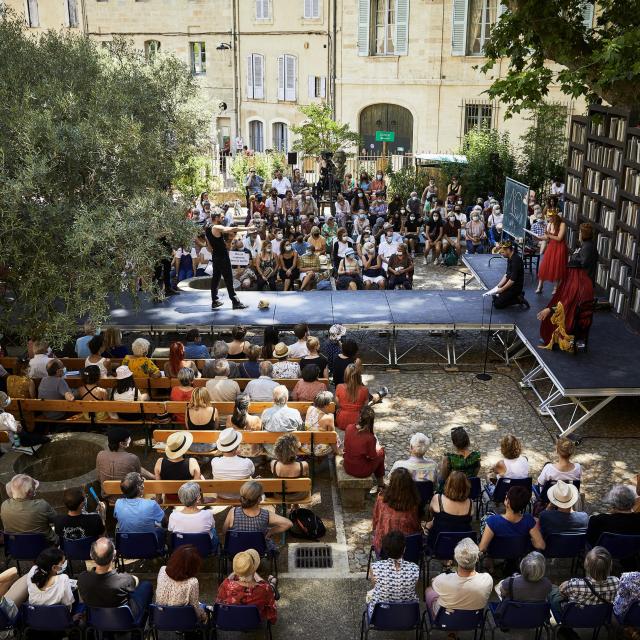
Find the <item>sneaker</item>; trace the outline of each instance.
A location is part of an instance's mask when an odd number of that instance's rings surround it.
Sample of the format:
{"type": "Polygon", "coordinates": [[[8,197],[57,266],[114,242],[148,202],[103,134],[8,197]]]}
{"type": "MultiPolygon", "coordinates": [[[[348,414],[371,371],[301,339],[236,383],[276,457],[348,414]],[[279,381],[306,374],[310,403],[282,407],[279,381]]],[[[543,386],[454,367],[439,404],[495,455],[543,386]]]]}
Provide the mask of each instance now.
{"type": "Polygon", "coordinates": [[[211,309],[214,310],[218,308],[223,306],[224,303],[220,300],[214,300],[211,305],[211,309]]]}
{"type": "Polygon", "coordinates": [[[233,301],[232,308],[235,310],[246,309],[247,307],[248,306],[244,304],[238,300],[234,300],[236,301],[233,301]]]}
{"type": "Polygon", "coordinates": [[[371,495],[375,495],[379,492],[380,488],[377,484],[370,489],[369,494],[371,495]]]}

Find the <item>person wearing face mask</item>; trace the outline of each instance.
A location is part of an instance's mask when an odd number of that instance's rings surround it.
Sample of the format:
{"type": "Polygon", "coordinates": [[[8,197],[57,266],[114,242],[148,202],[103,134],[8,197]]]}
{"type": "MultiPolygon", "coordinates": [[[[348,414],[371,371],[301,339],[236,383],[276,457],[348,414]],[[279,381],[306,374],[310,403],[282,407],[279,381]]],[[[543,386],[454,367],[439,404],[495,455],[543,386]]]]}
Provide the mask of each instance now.
{"type": "Polygon", "coordinates": [[[298,255],[294,250],[290,241],[284,239],[281,244],[281,249],[278,261],[279,276],[284,285],[284,292],[294,288],[293,287],[294,281],[299,278],[299,271],[297,267],[298,263],[298,255]]]}
{"type": "Polygon", "coordinates": [[[311,290],[315,288],[318,276],[321,270],[321,266],[319,257],[315,252],[313,245],[308,245],[305,253],[299,257],[298,263],[300,284],[300,290],[311,290]]]}
{"type": "Polygon", "coordinates": [[[346,173],[342,182],[340,188],[342,195],[348,200],[352,200],[355,189],[355,181],[351,173],[346,173]]]}
{"type": "Polygon", "coordinates": [[[358,188],[368,196],[372,191],[371,186],[371,180],[369,176],[366,171],[360,172],[360,177],[358,183],[358,188]]]}
{"type": "Polygon", "coordinates": [[[453,251],[458,258],[461,254],[461,223],[456,217],[455,211],[452,211],[447,214],[447,219],[444,224],[443,229],[442,245],[443,249],[443,254],[447,254],[453,251]]]}
{"type": "Polygon", "coordinates": [[[335,269],[337,269],[341,260],[345,257],[346,251],[353,248],[353,240],[348,236],[345,228],[339,228],[336,237],[333,242],[332,247],[332,261],[335,269]]]}
{"type": "Polygon", "coordinates": [[[363,284],[365,289],[385,289],[386,283],[382,266],[382,261],[379,255],[376,254],[375,243],[366,241],[362,248],[362,252],[361,257],[363,270],[362,273],[363,284]]]}
{"type": "Polygon", "coordinates": [[[447,187],[447,200],[452,203],[458,200],[462,195],[462,186],[459,181],[457,176],[452,176],[451,181],[447,187]]]}
{"type": "Polygon", "coordinates": [[[387,272],[389,259],[395,254],[399,244],[400,244],[400,240],[394,237],[394,232],[392,227],[389,223],[385,223],[383,230],[383,235],[381,236],[378,249],[378,253],[382,260],[385,272],[387,272]]]}
{"type": "Polygon", "coordinates": [[[425,243],[424,256],[424,263],[428,265],[428,259],[429,255],[433,250],[433,263],[437,265],[441,261],[440,256],[442,249],[443,225],[441,210],[438,208],[433,210],[430,217],[424,224],[425,243]]]}
{"type": "Polygon", "coordinates": [[[370,208],[370,204],[368,199],[365,193],[362,189],[358,189],[356,192],[354,197],[351,202],[351,210],[354,211],[364,210],[364,211],[368,212],[370,208]]]}
{"type": "Polygon", "coordinates": [[[377,172],[374,180],[371,183],[371,192],[381,192],[383,196],[386,195],[386,186],[384,178],[384,174],[382,170],[377,172]]]}
{"type": "Polygon", "coordinates": [[[476,205],[472,211],[471,220],[466,224],[465,231],[467,250],[470,253],[483,253],[483,243],[486,238],[486,234],[484,222],[481,219],[481,208],[476,205]]]}
{"type": "Polygon", "coordinates": [[[307,239],[310,245],[314,246],[315,251],[317,255],[322,255],[326,254],[326,240],[322,237],[319,226],[313,226],[311,229],[311,233],[307,239]]]}
{"type": "Polygon", "coordinates": [[[492,212],[489,216],[487,222],[487,226],[489,230],[489,240],[492,247],[502,240],[502,232],[504,215],[499,204],[495,204],[492,208],[492,212]]]}
{"type": "Polygon", "coordinates": [[[276,189],[271,189],[269,197],[266,199],[265,204],[266,209],[269,213],[272,218],[278,215],[282,208],[282,200],[279,196],[276,189]]]}
{"type": "Polygon", "coordinates": [[[276,291],[277,259],[273,251],[271,242],[264,242],[260,252],[254,260],[254,267],[257,277],[257,289],[262,292],[267,285],[271,291],[276,291]]]}
{"type": "Polygon", "coordinates": [[[337,221],[340,226],[346,226],[346,225],[351,213],[351,208],[349,203],[341,193],[337,195],[335,205],[335,213],[337,221]]]}
{"type": "Polygon", "coordinates": [[[87,512],[87,498],[82,488],[67,488],[63,494],[63,502],[67,510],[67,514],[55,516],[54,524],[55,530],[60,540],[75,540],[88,537],[98,538],[105,533],[106,507],[103,502],[99,502],[96,512],[87,512]]]}
{"type": "Polygon", "coordinates": [[[302,192],[299,208],[300,215],[305,215],[309,218],[315,218],[318,214],[318,209],[317,204],[315,200],[312,196],[310,190],[306,190],[302,192]]]}
{"type": "Polygon", "coordinates": [[[353,237],[357,240],[361,236],[365,229],[370,228],[370,223],[364,210],[360,210],[354,218],[353,229],[353,237]]]}
{"type": "Polygon", "coordinates": [[[335,218],[332,214],[328,214],[326,222],[323,225],[321,229],[321,234],[325,239],[328,247],[332,247],[333,241],[337,235],[338,231],[338,227],[336,223],[335,218]]]}
{"type": "Polygon", "coordinates": [[[294,198],[292,190],[289,188],[286,192],[285,197],[281,200],[282,206],[282,213],[288,218],[289,216],[294,217],[297,215],[298,207],[298,201],[294,198]]]}
{"type": "Polygon", "coordinates": [[[363,233],[356,238],[356,252],[360,259],[362,260],[364,252],[363,248],[366,243],[371,243],[375,246],[375,240],[372,235],[371,231],[368,227],[364,229],[363,233]]]}
{"type": "Polygon", "coordinates": [[[419,231],[423,224],[423,219],[417,214],[411,211],[405,218],[404,209],[401,212],[401,219],[404,220],[400,231],[408,245],[410,249],[412,257],[415,257],[416,246],[419,241],[419,231]]]}
{"type": "Polygon", "coordinates": [[[361,290],[363,286],[360,267],[353,249],[349,248],[346,252],[344,257],[340,262],[338,268],[338,277],[336,285],[338,290],[361,290]]]}
{"type": "Polygon", "coordinates": [[[243,249],[249,252],[252,259],[254,259],[259,253],[263,243],[258,233],[257,229],[255,229],[247,234],[242,241],[243,249]]]}
{"type": "Polygon", "coordinates": [[[425,203],[433,196],[437,197],[438,193],[438,189],[435,183],[435,179],[430,176],[428,184],[423,191],[421,198],[421,204],[424,208],[425,203]]]}
{"type": "Polygon", "coordinates": [[[272,238],[270,242],[272,249],[272,251],[276,256],[280,254],[281,248],[281,244],[284,239],[284,234],[282,230],[276,228],[274,233],[273,229],[271,233],[272,238]]]}
{"type": "Polygon", "coordinates": [[[63,552],[59,548],[51,547],[42,551],[36,559],[34,565],[27,574],[27,588],[29,604],[39,606],[65,605],[70,609],[75,602],[75,598],[72,589],[72,582],[68,575],[64,573],[68,564],[63,552]]]}
{"type": "Polygon", "coordinates": [[[541,206],[536,204],[533,208],[534,211],[531,225],[530,234],[527,234],[527,240],[530,247],[542,256],[546,247],[546,226],[541,206]]]}
{"type": "Polygon", "coordinates": [[[422,206],[419,199],[416,191],[412,191],[410,196],[405,205],[405,209],[408,214],[415,213],[416,217],[420,216],[422,206]]]}
{"type": "Polygon", "coordinates": [[[302,233],[298,233],[295,237],[295,241],[293,243],[293,247],[296,252],[299,256],[303,256],[306,253],[309,246],[309,243],[305,241],[302,233]]]}
{"type": "Polygon", "coordinates": [[[407,246],[403,243],[398,245],[396,252],[389,260],[387,273],[389,277],[388,288],[392,290],[397,287],[408,290],[412,289],[412,281],[414,269],[413,261],[408,254],[407,246]]]}

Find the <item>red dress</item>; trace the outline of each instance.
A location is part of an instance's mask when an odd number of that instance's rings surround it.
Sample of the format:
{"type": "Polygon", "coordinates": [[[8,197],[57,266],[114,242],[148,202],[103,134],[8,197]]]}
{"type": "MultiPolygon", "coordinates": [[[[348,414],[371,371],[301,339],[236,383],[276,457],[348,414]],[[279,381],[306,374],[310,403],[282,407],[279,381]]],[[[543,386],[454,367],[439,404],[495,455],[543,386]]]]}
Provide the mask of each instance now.
{"type": "MultiPolygon", "coordinates": [[[[174,402],[180,402],[184,401],[189,402],[193,393],[193,389],[186,391],[183,390],[178,387],[172,387],[170,394],[170,400],[174,402]]],[[[173,414],[173,420],[178,423],[185,424],[185,413],[183,412],[179,414],[173,414]]]]}
{"type": "Polygon", "coordinates": [[[235,579],[226,578],[219,586],[216,602],[221,604],[238,605],[253,605],[257,607],[261,618],[275,624],[277,618],[277,613],[274,592],[271,586],[265,582],[260,582],[252,586],[248,586],[235,579]]]}
{"type": "Polygon", "coordinates": [[[368,431],[359,431],[356,424],[349,424],[346,428],[345,432],[344,449],[344,457],[343,462],[345,471],[350,475],[360,478],[367,478],[373,474],[378,478],[384,477],[384,464],[385,454],[383,448],[378,449],[375,435],[368,431]]]}
{"type": "Polygon", "coordinates": [[[383,494],[379,494],[375,503],[373,513],[372,527],[373,531],[373,545],[378,552],[380,551],[382,539],[389,532],[395,530],[404,533],[406,536],[421,532],[420,522],[417,508],[411,511],[397,511],[388,505],[384,500],[383,494]]]}
{"type": "Polygon", "coordinates": [[[349,396],[346,386],[347,385],[343,383],[336,386],[336,399],[338,403],[338,409],[336,415],[336,427],[342,430],[346,429],[347,425],[357,423],[359,420],[362,407],[367,404],[369,397],[369,393],[367,388],[363,386],[359,388],[355,403],[349,396]]]}
{"type": "Polygon", "coordinates": [[[564,240],[558,240],[550,239],[544,253],[541,258],[538,273],[538,279],[542,282],[546,281],[551,282],[562,281],[566,275],[568,258],[568,251],[567,246],[564,240]]]}

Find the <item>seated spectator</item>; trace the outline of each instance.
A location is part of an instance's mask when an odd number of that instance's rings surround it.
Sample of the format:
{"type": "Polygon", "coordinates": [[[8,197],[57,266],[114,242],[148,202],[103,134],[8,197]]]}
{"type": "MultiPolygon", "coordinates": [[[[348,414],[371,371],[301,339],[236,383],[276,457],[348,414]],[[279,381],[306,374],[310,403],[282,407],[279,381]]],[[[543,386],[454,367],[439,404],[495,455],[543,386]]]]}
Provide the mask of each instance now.
{"type": "Polygon", "coordinates": [[[406,545],[406,536],[400,531],[392,530],[385,534],[381,541],[381,550],[386,559],[376,561],[371,566],[371,580],[374,586],[366,595],[370,616],[377,602],[391,602],[398,603],[419,600],[416,591],[416,586],[419,579],[419,569],[416,564],[403,559],[406,545]]]}
{"type": "Polygon", "coordinates": [[[577,488],[572,484],[567,483],[559,479],[556,484],[549,488],[547,495],[549,502],[547,509],[539,513],[539,523],[541,532],[544,538],[554,533],[586,532],[589,520],[588,514],[581,512],[576,512],[573,508],[579,500],[579,493],[577,488]]]}
{"type": "Polygon", "coordinates": [[[298,259],[298,266],[301,291],[312,290],[316,287],[319,280],[321,279],[322,266],[320,256],[313,245],[306,243],[305,249],[298,259]]]}
{"type": "Polygon", "coordinates": [[[208,359],[211,357],[207,348],[201,341],[200,331],[196,328],[192,328],[187,331],[183,357],[189,359],[208,359]]]}
{"type": "Polygon", "coordinates": [[[319,392],[327,390],[327,384],[318,380],[320,371],[317,365],[311,364],[303,367],[302,372],[302,379],[297,382],[292,391],[292,399],[295,401],[302,401],[311,402],[319,392]]]}
{"type": "MultiPolygon", "coordinates": [[[[111,399],[115,401],[138,402],[148,401],[150,398],[147,393],[139,391],[135,384],[135,380],[131,371],[127,366],[122,365],[116,368],[116,385],[113,389],[111,395],[111,399]]],[[[111,412],[110,417],[114,419],[120,418],[124,420],[135,419],[139,419],[141,415],[124,412],[115,413],[111,412]]]]}
{"type": "Polygon", "coordinates": [[[326,357],[319,352],[320,346],[320,341],[315,336],[309,336],[306,340],[307,354],[301,358],[299,365],[302,371],[307,365],[318,365],[320,377],[328,378],[328,361],[326,357]]]}
{"type": "MultiPolygon", "coordinates": [[[[81,374],[83,384],[77,389],[77,400],[87,402],[95,402],[109,400],[109,393],[106,389],[99,386],[101,376],[99,367],[95,365],[90,365],[83,368],[81,374]]],[[[105,421],[108,417],[107,411],[96,411],[93,418],[97,421],[105,421]]],[[[90,420],[91,416],[88,411],[84,411],[83,415],[86,420],[90,420]]]]}
{"type": "Polygon", "coordinates": [[[219,340],[214,342],[212,349],[213,360],[206,361],[204,365],[202,375],[206,378],[213,378],[215,375],[214,371],[216,362],[221,361],[227,362],[229,367],[229,372],[228,377],[233,378],[241,377],[240,372],[240,363],[228,361],[228,347],[227,343],[221,340],[219,340]]]}
{"type": "Polygon", "coordinates": [[[632,535],[638,535],[640,531],[640,513],[634,512],[636,497],[634,490],[626,485],[615,485],[608,494],[604,501],[610,508],[610,513],[599,513],[590,517],[587,529],[587,539],[590,545],[597,544],[601,534],[605,532],[632,535]]]}
{"type": "MultiPolygon", "coordinates": [[[[617,591],[614,602],[614,612],[617,618],[622,619],[626,614],[631,606],[635,602],[640,601],[640,572],[635,571],[633,572],[626,572],[621,575],[617,591]]],[[[637,632],[638,630],[631,627],[625,627],[626,637],[632,640],[637,640],[637,637],[632,634],[637,632]]]]}
{"type": "Polygon", "coordinates": [[[500,581],[496,586],[495,590],[501,600],[524,602],[546,602],[553,587],[552,582],[545,576],[546,564],[545,556],[535,550],[526,555],[520,562],[520,573],[500,581]]]}
{"type": "Polygon", "coordinates": [[[91,338],[88,343],[90,354],[85,360],[85,367],[92,365],[97,366],[100,370],[100,378],[108,378],[111,367],[111,361],[103,356],[101,355],[103,350],[104,336],[100,334],[91,338]]]}
{"type": "Polygon", "coordinates": [[[278,432],[287,432],[301,430],[304,424],[300,413],[297,409],[290,408],[287,404],[289,398],[288,389],[283,385],[277,385],[273,391],[273,406],[264,410],[262,416],[262,427],[265,431],[278,432]]]}
{"type": "Polygon", "coordinates": [[[409,256],[406,244],[401,243],[397,246],[395,254],[390,257],[387,270],[388,276],[388,288],[392,290],[397,287],[409,290],[412,289],[413,265],[413,259],[409,256]]]}
{"type": "Polygon", "coordinates": [[[365,478],[374,475],[376,484],[371,493],[375,493],[384,486],[384,469],[385,453],[383,448],[379,446],[377,439],[374,433],[374,424],[375,414],[372,406],[366,405],[362,408],[358,422],[347,426],[345,431],[343,464],[346,472],[355,477],[365,478]]]}
{"type": "Polygon", "coordinates": [[[206,387],[213,402],[235,402],[236,397],[240,392],[240,388],[237,382],[229,378],[230,369],[228,360],[216,360],[213,369],[214,377],[206,382],[206,387]]]}
{"type": "Polygon", "coordinates": [[[48,366],[50,359],[49,353],[50,351],[48,342],[44,340],[37,340],[33,342],[33,353],[34,353],[29,362],[28,374],[30,378],[35,379],[45,378],[48,374],[48,366]]]}
{"type": "Polygon", "coordinates": [[[86,512],[86,495],[82,488],[67,488],[63,494],[63,502],[67,510],[66,515],[57,515],[54,520],[55,531],[59,539],[74,540],[89,537],[97,538],[105,534],[106,508],[104,503],[100,502],[97,507],[97,512],[86,512]]]}
{"type": "MultiPolygon", "coordinates": [[[[53,359],[47,359],[46,376],[41,379],[39,384],[37,398],[45,400],[59,400],[74,401],[75,397],[66,381],[64,377],[66,370],[61,360],[55,358],[53,359]]],[[[53,420],[57,420],[64,419],[66,415],[64,412],[48,411],[43,413],[43,417],[53,420]]]]}
{"type": "Polygon", "coordinates": [[[83,328],[84,330],[84,335],[78,338],[75,343],[75,353],[78,358],[86,358],[90,355],[90,351],[88,347],[88,344],[91,339],[96,333],[96,329],[95,325],[90,319],[84,322],[83,328]]]}
{"type": "Polygon", "coordinates": [[[546,463],[538,478],[537,483],[543,489],[547,482],[561,480],[568,481],[581,480],[582,474],[582,469],[580,464],[571,462],[570,459],[575,451],[575,443],[567,437],[560,437],[556,442],[556,452],[558,456],[558,461],[554,463],[546,463]]]}
{"type": "Polygon", "coordinates": [[[52,527],[57,514],[51,505],[44,500],[35,497],[39,482],[30,476],[23,474],[16,474],[6,485],[6,491],[8,498],[2,502],[0,509],[0,517],[5,532],[16,533],[40,533],[52,544],[57,544],[58,539],[52,527]]]}
{"type": "Polygon", "coordinates": [[[128,366],[135,377],[148,377],[155,378],[161,376],[161,372],[155,363],[148,356],[151,345],[149,341],[143,338],[137,338],[132,344],[132,351],[133,355],[127,355],[122,361],[122,365],[128,366]]]}
{"type": "Polygon", "coordinates": [[[303,323],[299,323],[294,326],[293,332],[298,341],[289,347],[289,358],[303,358],[307,356],[309,352],[307,345],[307,340],[309,337],[309,330],[307,324],[303,323]]]}
{"type": "Polygon", "coordinates": [[[481,207],[475,206],[471,213],[471,220],[465,224],[465,234],[467,250],[470,253],[483,253],[483,243],[487,238],[484,222],[481,219],[481,207]]]}
{"type": "Polygon", "coordinates": [[[530,537],[533,548],[542,550],[546,547],[538,526],[532,515],[524,512],[531,497],[531,492],[523,486],[513,486],[507,492],[504,502],[505,514],[492,514],[486,518],[484,531],[479,545],[481,552],[486,552],[491,542],[495,536],[501,537],[524,536],[530,537]]]}
{"type": "Polygon", "coordinates": [[[108,538],[100,538],[91,546],[91,558],[96,564],[94,569],[84,572],[78,576],[78,591],[83,603],[89,607],[112,608],[128,605],[135,617],[139,616],[151,604],[153,589],[152,584],[147,581],[140,582],[137,577],[130,574],[117,572],[115,567],[116,551],[112,540],[108,538]]]}
{"type": "Polygon", "coordinates": [[[454,552],[454,558],[458,568],[455,573],[444,572],[433,579],[431,587],[427,588],[425,595],[426,606],[430,608],[434,617],[442,606],[447,610],[475,610],[484,609],[490,597],[493,587],[493,580],[490,573],[479,573],[475,570],[480,554],[478,546],[469,538],[465,538],[456,545],[454,552]]]}
{"type": "Polygon", "coordinates": [[[295,379],[300,377],[300,367],[298,363],[287,360],[285,359],[289,357],[289,348],[285,343],[281,342],[275,346],[272,357],[280,360],[274,364],[272,376],[276,379],[295,379]]]}
{"type": "Polygon", "coordinates": [[[428,544],[432,549],[440,532],[463,532],[471,530],[473,503],[469,496],[471,486],[466,476],[461,471],[454,471],[449,474],[445,483],[443,493],[436,493],[431,500],[430,507],[433,518],[426,526],[428,530],[428,544]]]}
{"type": "Polygon", "coordinates": [[[276,346],[280,341],[280,334],[278,329],[273,326],[268,326],[264,328],[263,339],[263,344],[261,354],[261,359],[268,360],[273,358],[273,352],[276,346]]]}
{"type": "Polygon", "coordinates": [[[28,399],[36,397],[36,390],[34,381],[29,377],[28,372],[29,361],[25,358],[19,358],[12,373],[7,376],[6,381],[6,391],[9,396],[16,399],[28,399]]]}
{"type": "MultiPolygon", "coordinates": [[[[564,582],[558,587],[554,587],[549,596],[549,603],[555,619],[559,620],[565,607],[569,602],[581,605],[597,605],[606,602],[613,604],[618,588],[619,578],[611,575],[612,558],[609,552],[603,547],[595,546],[586,554],[584,562],[584,578],[573,578],[564,582]]],[[[559,637],[564,634],[559,630],[559,637]]]]}
{"type": "Polygon", "coordinates": [[[121,533],[138,533],[151,532],[155,533],[160,543],[164,541],[164,531],[161,526],[166,514],[155,500],[143,498],[144,478],[138,472],[129,472],[120,483],[123,497],[116,500],[113,516],[117,521],[117,530],[121,533]]]}
{"type": "MultiPolygon", "coordinates": [[[[177,377],[179,382],[179,386],[171,386],[170,400],[174,402],[189,402],[194,391],[193,382],[196,376],[191,368],[182,368],[178,373],[177,377]]],[[[181,413],[174,413],[172,416],[173,421],[181,424],[185,424],[185,414],[181,413]]]]}
{"type": "MultiPolygon", "coordinates": [[[[169,435],[167,439],[163,457],[157,459],[154,469],[155,480],[197,480],[202,479],[202,476],[199,465],[196,459],[192,457],[185,457],[193,442],[193,436],[190,432],[184,431],[179,431],[169,435]]],[[[177,494],[167,494],[164,499],[174,503],[178,498],[177,494]]]]}
{"type": "Polygon", "coordinates": [[[451,440],[455,451],[452,453],[445,453],[441,467],[441,481],[443,485],[450,472],[455,471],[462,471],[469,478],[477,476],[480,469],[481,459],[479,451],[472,451],[470,447],[470,439],[466,430],[462,427],[454,427],[451,431],[451,440]]]}
{"type": "Polygon", "coordinates": [[[260,376],[256,379],[249,382],[245,388],[244,392],[251,398],[251,401],[271,401],[273,396],[273,391],[279,384],[273,380],[273,364],[267,360],[262,360],[259,365],[260,376]]]}
{"type": "Polygon", "coordinates": [[[344,376],[346,368],[350,364],[355,364],[361,371],[362,363],[358,355],[359,348],[356,342],[349,338],[343,338],[340,342],[340,351],[333,359],[329,359],[329,363],[333,378],[333,382],[336,387],[344,382],[344,376]]]}
{"type": "Polygon", "coordinates": [[[373,545],[377,552],[381,553],[382,543],[385,536],[392,531],[399,532],[407,536],[416,533],[421,533],[420,522],[420,497],[415,484],[409,472],[405,469],[399,468],[390,474],[388,485],[378,495],[374,506],[372,523],[373,539],[373,545]]]}
{"type": "Polygon", "coordinates": [[[425,457],[432,442],[431,438],[419,432],[412,435],[410,442],[410,455],[408,459],[395,461],[391,469],[391,473],[398,468],[405,468],[410,472],[414,481],[431,481],[435,483],[437,478],[437,463],[432,459],[425,457]]]}
{"type": "Polygon", "coordinates": [[[370,393],[367,387],[363,382],[359,369],[355,364],[349,364],[346,368],[344,379],[344,383],[336,385],[336,400],[337,404],[336,417],[336,426],[340,429],[344,430],[350,424],[357,422],[363,407],[369,403],[374,404],[381,402],[382,398],[386,396],[387,392],[386,387],[381,388],[379,392],[374,394],[370,393]]]}
{"type": "Polygon", "coordinates": [[[177,607],[192,606],[199,621],[204,624],[208,618],[206,611],[199,599],[199,584],[197,576],[202,566],[202,559],[196,548],[192,545],[181,545],[175,549],[169,558],[167,564],[159,569],[156,588],[155,603],[162,606],[177,607]]]}
{"type": "Polygon", "coordinates": [[[173,509],[169,517],[167,529],[171,532],[188,533],[208,533],[216,547],[218,543],[218,537],[213,512],[207,508],[202,508],[202,494],[200,485],[194,482],[187,482],[178,489],[178,498],[183,506],[173,509]]]}
{"type": "Polygon", "coordinates": [[[253,548],[235,555],[233,559],[233,572],[220,584],[216,598],[216,603],[231,605],[251,605],[257,607],[261,619],[266,620],[273,624],[277,619],[277,611],[275,601],[275,578],[269,576],[267,581],[263,580],[257,572],[260,565],[260,556],[253,548]]]}
{"type": "MultiPolygon", "coordinates": [[[[251,400],[247,393],[242,393],[237,396],[233,413],[226,417],[225,427],[244,431],[259,431],[262,427],[262,422],[260,416],[248,414],[251,400]]],[[[245,457],[257,457],[264,454],[264,450],[260,444],[241,444],[239,450],[239,455],[245,457]]]]}
{"type": "Polygon", "coordinates": [[[344,257],[340,260],[337,271],[338,275],[336,286],[337,290],[359,290],[363,289],[363,284],[360,265],[357,259],[353,248],[348,248],[345,252],[344,257]]]}
{"type": "MultiPolygon", "coordinates": [[[[313,405],[308,408],[305,417],[304,431],[335,431],[334,415],[328,410],[333,400],[333,394],[328,391],[323,391],[316,395],[313,401],[313,405]]],[[[325,456],[332,452],[338,455],[339,451],[338,445],[320,444],[314,445],[314,454],[316,457],[321,456],[325,456]]],[[[302,449],[305,455],[310,455],[310,448],[304,445],[302,449]]]]}
{"type": "MultiPolygon", "coordinates": [[[[124,427],[116,425],[109,427],[107,432],[108,450],[99,451],[96,458],[96,470],[101,486],[102,498],[108,495],[105,491],[104,482],[110,480],[123,480],[125,476],[131,472],[137,472],[147,479],[154,479],[154,475],[142,467],[138,455],[125,451],[131,445],[131,432],[124,427]]],[[[114,497],[112,496],[110,502],[114,503],[114,497]]]]}
{"type": "Polygon", "coordinates": [[[181,341],[175,341],[171,343],[169,351],[169,360],[164,366],[164,374],[166,377],[173,378],[177,377],[179,372],[183,368],[187,368],[192,369],[195,377],[199,377],[200,374],[194,361],[185,359],[185,347],[181,341]]]}
{"type": "Polygon", "coordinates": [[[529,477],[529,463],[527,458],[522,453],[522,449],[520,441],[513,435],[509,434],[504,436],[500,442],[501,452],[504,457],[494,465],[493,470],[497,477],[490,476],[486,489],[490,496],[492,496],[498,479],[502,478],[521,479],[529,477]]]}
{"type": "MultiPolygon", "coordinates": [[[[204,430],[217,430],[219,417],[217,408],[212,405],[210,396],[206,387],[196,387],[193,391],[185,412],[185,423],[188,429],[197,431],[204,430]]],[[[196,443],[191,445],[191,450],[196,451],[210,451],[210,446],[205,443],[196,443]]]]}
{"type": "MultiPolygon", "coordinates": [[[[217,443],[217,449],[223,456],[213,458],[211,463],[213,476],[212,480],[241,480],[251,478],[255,472],[255,467],[251,459],[239,456],[238,451],[243,439],[242,432],[236,430],[232,428],[225,428],[219,435],[217,443]]],[[[219,497],[232,499],[237,498],[237,494],[224,494],[219,497]]]]}
{"type": "Polygon", "coordinates": [[[116,359],[124,358],[128,353],[128,347],[122,344],[122,334],[121,330],[115,327],[108,327],[101,333],[104,337],[102,348],[102,354],[105,358],[116,359]]]}
{"type": "Polygon", "coordinates": [[[368,290],[373,289],[385,290],[386,286],[385,272],[383,268],[383,262],[381,256],[376,252],[375,243],[367,240],[366,233],[362,236],[365,241],[362,247],[361,257],[363,270],[362,274],[364,288],[368,290]]]}
{"type": "Polygon", "coordinates": [[[229,531],[248,532],[263,532],[268,541],[272,541],[277,535],[290,529],[293,524],[289,519],[278,515],[274,512],[260,507],[260,503],[264,492],[261,484],[256,481],[249,481],[242,485],[240,492],[240,506],[231,508],[227,514],[223,527],[223,535],[229,531]]]}
{"type": "Polygon", "coordinates": [[[11,404],[11,398],[5,393],[0,391],[0,431],[6,432],[9,438],[10,446],[14,446],[16,443],[16,434],[20,431],[22,431],[22,427],[19,421],[18,422],[12,414],[5,411],[11,404]]]}
{"type": "Polygon", "coordinates": [[[249,345],[247,352],[247,358],[245,362],[241,363],[240,368],[240,377],[256,379],[260,376],[259,364],[258,359],[259,359],[261,350],[259,346],[255,345],[249,345]]]}
{"type": "Polygon", "coordinates": [[[270,464],[270,470],[274,477],[279,478],[295,478],[308,477],[309,473],[309,464],[305,461],[297,461],[298,454],[300,450],[300,443],[294,434],[287,433],[279,437],[274,446],[274,458],[270,464]]]}
{"type": "Polygon", "coordinates": [[[255,272],[257,276],[257,290],[262,291],[268,286],[271,291],[276,291],[277,270],[278,260],[276,255],[270,242],[263,242],[259,253],[254,259],[253,264],[255,272]]]}
{"type": "Polygon", "coordinates": [[[67,561],[62,551],[56,547],[49,547],[41,552],[36,559],[34,565],[27,574],[27,580],[28,600],[29,604],[39,606],[66,605],[70,610],[75,601],[70,578],[65,572],[67,565],[67,561]]]}
{"type": "Polygon", "coordinates": [[[246,328],[241,325],[235,325],[231,332],[232,342],[227,343],[228,351],[228,357],[234,359],[246,359],[248,355],[248,351],[252,344],[246,340],[245,340],[247,332],[246,328]]]}

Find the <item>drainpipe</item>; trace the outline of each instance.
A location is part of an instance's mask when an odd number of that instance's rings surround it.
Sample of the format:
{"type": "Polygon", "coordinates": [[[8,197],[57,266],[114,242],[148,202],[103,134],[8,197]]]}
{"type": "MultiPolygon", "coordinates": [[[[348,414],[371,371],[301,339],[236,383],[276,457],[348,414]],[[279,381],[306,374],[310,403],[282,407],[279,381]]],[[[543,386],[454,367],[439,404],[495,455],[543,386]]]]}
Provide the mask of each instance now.
{"type": "MultiPolygon", "coordinates": [[[[239,53],[238,49],[239,45],[238,30],[237,19],[238,21],[238,13],[237,0],[232,0],[232,43],[233,65],[233,89],[234,111],[234,117],[235,137],[240,135],[239,113],[240,107],[238,79],[238,67],[239,53]]],[[[235,142],[232,142],[235,154],[235,142]]]]}

